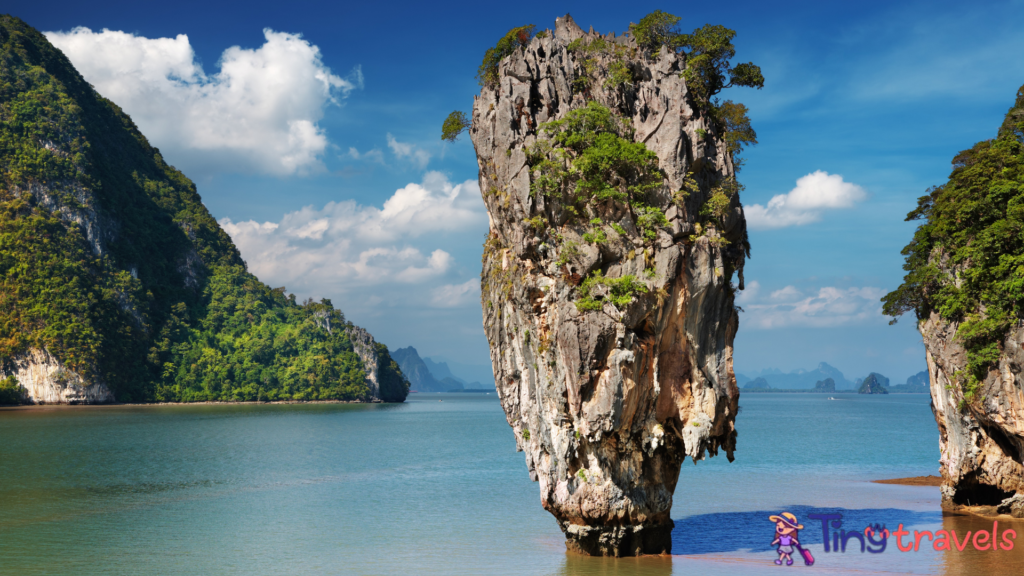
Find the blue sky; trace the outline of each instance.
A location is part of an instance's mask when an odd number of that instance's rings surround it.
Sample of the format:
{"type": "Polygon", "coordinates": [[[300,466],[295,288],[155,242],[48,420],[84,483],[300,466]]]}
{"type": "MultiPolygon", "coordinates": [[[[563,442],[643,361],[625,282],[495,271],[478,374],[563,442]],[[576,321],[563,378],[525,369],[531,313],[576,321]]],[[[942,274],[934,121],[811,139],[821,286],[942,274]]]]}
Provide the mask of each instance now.
{"type": "Polygon", "coordinates": [[[479,255],[488,223],[475,186],[477,168],[469,139],[445,146],[439,139],[439,123],[453,109],[469,110],[477,87],[474,74],[484,51],[511,27],[529,23],[551,28],[556,17],[570,12],[581,26],[619,32],[656,8],[680,15],[684,31],[712,22],[736,29],[737,60],[759,63],[767,80],[763,90],[733,89],[723,96],[746,103],[760,142],[745,153],[743,202],[760,227],[751,231],[752,251],[735,354],[737,372],[810,368],[825,360],[853,378],[875,370],[898,382],[924,368],[924,349],[909,317],[890,327],[877,299],[902,280],[900,251],[914,230],[903,218],[929,186],[944,182],[954,153],[992,135],[1024,79],[1024,2],[857,2],[749,2],[672,4],[640,2],[393,3],[283,2],[13,2],[1,8],[51,35],[91,83],[126,110],[167,158],[196,182],[207,206],[237,241],[251,269],[265,281],[304,296],[327,297],[393,349],[413,345],[423,354],[472,365],[489,363],[478,303],[479,255]]]}

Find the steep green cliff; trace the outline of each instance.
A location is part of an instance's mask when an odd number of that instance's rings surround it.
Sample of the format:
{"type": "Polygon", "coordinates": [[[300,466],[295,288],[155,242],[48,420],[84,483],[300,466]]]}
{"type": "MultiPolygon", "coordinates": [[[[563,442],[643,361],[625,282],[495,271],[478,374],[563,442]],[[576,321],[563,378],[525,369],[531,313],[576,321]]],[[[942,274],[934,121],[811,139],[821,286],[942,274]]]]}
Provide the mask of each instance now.
{"type": "Polygon", "coordinates": [[[954,156],[948,181],[927,191],[906,219],[920,222],[912,240],[904,249],[906,275],[902,284],[884,298],[884,312],[896,318],[913,310],[926,352],[929,388],[939,435],[942,507],[1024,518],[1024,379],[1024,207],[1024,89],[1022,85],[993,138],[981,141],[954,156]]]}
{"type": "Polygon", "coordinates": [[[957,325],[956,336],[966,349],[967,366],[955,376],[967,402],[977,400],[979,387],[1003,354],[1003,340],[1019,326],[1024,314],[1024,236],[1021,232],[1024,228],[1024,89],[1022,85],[994,139],[981,141],[953,157],[951,175],[946,183],[932,188],[918,200],[918,207],[907,215],[907,221],[921,221],[912,241],[904,249],[906,274],[903,284],[884,298],[884,312],[895,318],[913,310],[920,322],[934,313],[957,325]]]}
{"type": "Polygon", "coordinates": [[[354,328],[328,300],[300,304],[282,288],[272,289],[248,273],[239,252],[202,203],[194,184],[165,161],[118,106],[98,94],[41,34],[13,16],[0,16],[0,376],[35,374],[54,387],[79,382],[83,390],[106,387],[118,401],[147,401],[369,399],[378,394],[388,401],[403,401],[409,386],[382,344],[362,344],[376,362],[363,362],[349,337],[354,328]]]}

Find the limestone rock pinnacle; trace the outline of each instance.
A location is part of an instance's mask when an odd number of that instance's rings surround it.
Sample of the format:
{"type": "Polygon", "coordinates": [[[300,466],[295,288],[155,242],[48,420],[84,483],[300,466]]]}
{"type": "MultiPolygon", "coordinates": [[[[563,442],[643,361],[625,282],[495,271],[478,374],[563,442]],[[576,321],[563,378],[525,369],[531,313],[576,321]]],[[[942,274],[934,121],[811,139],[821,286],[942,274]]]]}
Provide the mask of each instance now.
{"type": "Polygon", "coordinates": [[[497,83],[484,87],[473,103],[471,135],[478,159],[480,188],[492,222],[483,257],[482,296],[483,315],[499,397],[533,479],[539,482],[541,504],[558,520],[571,550],[613,556],[668,553],[671,549],[671,505],[684,457],[698,461],[723,449],[731,461],[736,442],[735,420],[739,395],[732,367],[732,344],[738,325],[732,280],[737,271],[741,289],[746,226],[738,194],[718,195],[717,217],[709,219],[707,207],[717,188],[734,178],[732,158],[706,107],[695,101],[681,75],[686,57],[664,48],[657,54],[643,54],[631,37],[584,33],[568,15],[499,63],[497,83]],[[612,112],[622,137],[656,154],[658,182],[642,194],[630,192],[631,178],[612,169],[607,196],[580,200],[581,173],[550,147],[557,129],[543,129],[594,103],[612,112]],[[540,181],[548,168],[563,178],[554,193],[540,181]],[[612,79],[613,71],[628,74],[622,83],[612,79]]]}

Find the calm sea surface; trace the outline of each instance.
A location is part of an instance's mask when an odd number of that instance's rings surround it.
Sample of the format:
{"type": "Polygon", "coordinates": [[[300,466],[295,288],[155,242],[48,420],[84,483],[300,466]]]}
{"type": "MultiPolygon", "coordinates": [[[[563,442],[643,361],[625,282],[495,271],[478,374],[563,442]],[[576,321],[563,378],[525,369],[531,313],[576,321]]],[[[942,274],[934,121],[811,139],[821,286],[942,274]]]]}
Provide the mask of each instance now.
{"type": "Polygon", "coordinates": [[[884,554],[861,553],[855,540],[845,553],[824,553],[820,522],[806,519],[808,513],[841,512],[845,529],[862,530],[869,522],[922,530],[991,530],[992,521],[940,514],[938,488],[878,485],[867,480],[938,473],[937,432],[927,395],[867,395],[749,394],[742,397],[736,462],[730,463],[723,456],[684,465],[675,497],[674,557],[607,560],[567,555],[555,520],[540,508],[537,485],[531,482],[495,395],[414,394],[402,405],[232,405],[0,409],[0,574],[407,574],[586,575],[753,574],[786,572],[958,574],[1024,574],[1024,522],[999,521],[1022,535],[1013,551],[936,552],[924,543],[918,552],[898,552],[892,539],[884,554]],[[775,567],[770,516],[786,510],[796,513],[806,527],[799,536],[818,561],[812,566],[775,567]]]}

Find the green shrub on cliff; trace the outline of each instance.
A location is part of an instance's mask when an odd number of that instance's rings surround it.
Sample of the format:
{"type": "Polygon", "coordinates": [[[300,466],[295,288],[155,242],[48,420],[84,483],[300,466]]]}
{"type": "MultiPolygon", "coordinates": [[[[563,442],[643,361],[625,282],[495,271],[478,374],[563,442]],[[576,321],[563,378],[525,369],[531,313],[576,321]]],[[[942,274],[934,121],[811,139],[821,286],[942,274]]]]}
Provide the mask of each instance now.
{"type": "Polygon", "coordinates": [[[368,394],[362,365],[346,335],[344,317],[327,301],[298,304],[249,275],[235,246],[203,205],[194,184],[167,163],[118,107],[98,94],[41,34],[12,16],[0,16],[0,364],[9,373],[13,360],[30,349],[44,349],[85,378],[105,381],[119,401],[154,401],[290,399],[362,399],[368,394]]]}
{"type": "Polygon", "coordinates": [[[628,275],[617,278],[606,278],[600,270],[596,270],[581,283],[580,290],[580,296],[575,304],[578,311],[599,310],[603,307],[603,302],[609,302],[619,309],[623,309],[631,303],[635,296],[649,291],[645,284],[632,275],[628,275]],[[594,293],[598,286],[603,286],[607,288],[605,295],[599,296],[594,293]]]}
{"type": "Polygon", "coordinates": [[[532,38],[535,27],[533,24],[510,29],[493,47],[488,49],[478,70],[477,78],[481,86],[495,86],[498,81],[498,66],[503,58],[511,54],[518,48],[526,46],[532,38]]]}
{"type": "Polygon", "coordinates": [[[550,142],[547,155],[544,148],[539,148],[539,153],[549,164],[538,163],[535,172],[536,188],[547,194],[568,192],[574,201],[582,203],[593,201],[615,200],[623,202],[645,199],[646,194],[662,185],[657,156],[642,143],[625,138],[619,134],[629,135],[628,127],[607,108],[592,100],[586,107],[570,111],[563,119],[541,124],[539,132],[549,137],[550,142]],[[567,163],[568,169],[562,167],[567,163]]]}
{"type": "Polygon", "coordinates": [[[676,50],[681,46],[682,36],[679,32],[677,25],[680,21],[680,17],[658,10],[656,10],[642,18],[638,24],[631,25],[630,32],[633,37],[641,48],[649,52],[658,52],[662,45],[668,46],[670,50],[676,50]]]}
{"type": "Polygon", "coordinates": [[[738,172],[742,166],[743,160],[740,155],[746,146],[757,144],[757,136],[751,124],[746,106],[742,104],[728,100],[711,107],[712,118],[716,126],[726,143],[727,148],[733,159],[735,170],[738,172]]]}
{"type": "Polygon", "coordinates": [[[663,45],[674,51],[682,51],[686,56],[686,67],[682,74],[691,93],[698,100],[704,103],[711,103],[713,97],[726,87],[739,86],[762,88],[765,82],[760,67],[750,62],[731,65],[730,61],[735,55],[735,48],[731,41],[735,36],[735,31],[724,26],[707,24],[688,34],[679,33],[678,24],[682,18],[658,10],[647,15],[638,24],[632,25],[630,31],[639,46],[647,53],[657,53],[663,45]]]}
{"type": "Polygon", "coordinates": [[[743,63],[731,66],[730,61],[735,55],[735,47],[731,44],[736,32],[721,25],[712,25],[708,24],[680,37],[679,43],[686,55],[686,67],[682,74],[691,92],[699,101],[708,102],[723,89],[733,86],[753,87],[759,89],[763,87],[764,81],[760,68],[752,63],[743,63]]]}
{"type": "Polygon", "coordinates": [[[1024,89],[1022,85],[995,138],[980,142],[956,155],[952,161],[953,169],[946,183],[932,188],[918,200],[918,206],[908,214],[907,221],[921,221],[912,241],[904,248],[906,277],[901,285],[883,298],[885,313],[893,317],[893,324],[901,314],[912,311],[922,321],[935,311],[946,321],[958,323],[957,335],[967,350],[967,370],[959,377],[966,401],[974,401],[978,386],[998,360],[1005,336],[1024,319],[1024,183],[1024,89]]]}
{"type": "Polygon", "coordinates": [[[460,111],[452,111],[442,124],[442,141],[455,142],[460,134],[471,127],[471,122],[466,116],[466,114],[460,111]]]}

